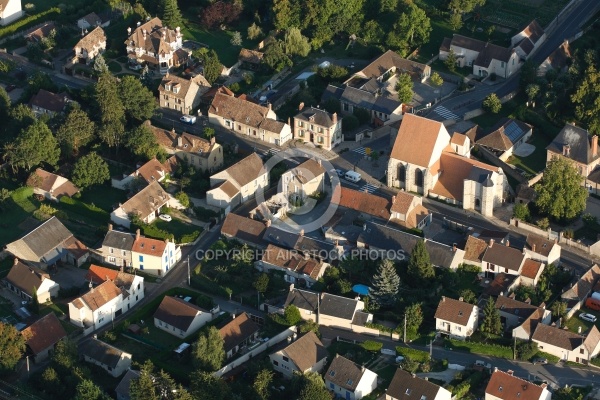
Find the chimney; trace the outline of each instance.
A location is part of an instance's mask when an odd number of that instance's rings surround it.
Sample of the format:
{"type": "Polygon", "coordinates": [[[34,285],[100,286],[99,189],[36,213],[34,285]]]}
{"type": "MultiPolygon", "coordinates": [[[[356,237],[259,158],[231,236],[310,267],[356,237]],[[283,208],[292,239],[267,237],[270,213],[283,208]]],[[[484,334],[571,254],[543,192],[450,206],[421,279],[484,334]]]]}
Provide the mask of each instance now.
{"type": "Polygon", "coordinates": [[[271,226],[271,220],[267,219],[265,223],[265,224],[267,228],[271,226]]]}
{"type": "Polygon", "coordinates": [[[581,334],[582,328],[580,324],[578,327],[578,334],[581,334]]]}
{"type": "Polygon", "coordinates": [[[445,296],[442,296],[442,297],[441,301],[444,302],[445,302],[445,296]]]}
{"type": "Polygon", "coordinates": [[[392,196],[392,204],[395,204],[396,200],[396,196],[392,196]]]}
{"type": "Polygon", "coordinates": [[[143,31],[143,39],[146,40],[146,37],[147,33],[145,29],[143,31]]]}
{"type": "Polygon", "coordinates": [[[14,260],[13,265],[17,265],[19,263],[19,259],[18,258],[14,258],[14,260]]]}
{"type": "Polygon", "coordinates": [[[304,236],[305,232],[304,229],[301,229],[299,233],[301,235],[299,236],[304,236]]]}
{"type": "Polygon", "coordinates": [[[502,290],[499,295],[500,296],[504,296],[504,292],[502,290]]]}
{"type": "Polygon", "coordinates": [[[301,102],[299,105],[298,109],[299,111],[303,110],[305,104],[303,103],[305,102],[301,102]]]}
{"type": "Polygon", "coordinates": [[[544,390],[547,386],[547,384],[546,383],[542,383],[541,385],[540,383],[540,388],[541,386],[544,390]]]}
{"type": "Polygon", "coordinates": [[[218,113],[219,111],[219,110],[218,106],[215,106],[215,112],[218,113]]]}
{"type": "Polygon", "coordinates": [[[136,232],[136,241],[140,239],[140,229],[137,229],[136,232]]]}
{"type": "Polygon", "coordinates": [[[97,339],[97,334],[94,334],[93,337],[93,339],[97,339]]]}
{"type": "Polygon", "coordinates": [[[455,252],[456,252],[457,248],[457,247],[456,243],[453,243],[452,247],[452,251],[455,252]]]}
{"type": "Polygon", "coordinates": [[[415,373],[411,373],[412,377],[415,378],[416,378],[416,374],[415,373]]]}
{"type": "Polygon", "coordinates": [[[528,304],[531,304],[531,299],[529,298],[527,298],[524,302],[528,304]]]}
{"type": "Polygon", "coordinates": [[[177,147],[182,147],[183,145],[183,139],[181,135],[180,134],[177,138],[177,147]]]}
{"type": "Polygon", "coordinates": [[[168,237],[164,239],[164,241],[167,245],[169,242],[169,238],[168,237]]]}
{"type": "Polygon", "coordinates": [[[291,126],[291,119],[292,118],[288,117],[287,124],[291,126]]]}
{"type": "Polygon", "coordinates": [[[462,296],[460,297],[459,298],[460,303],[461,302],[465,301],[464,300],[462,296]]]}
{"type": "Polygon", "coordinates": [[[108,231],[112,231],[113,229],[113,225],[109,223],[108,226],[108,231]]]}
{"type": "Polygon", "coordinates": [[[335,111],[332,115],[332,121],[335,125],[337,122],[337,114],[335,111]]]}
{"type": "Polygon", "coordinates": [[[570,147],[567,143],[567,145],[563,145],[563,155],[569,157],[570,155],[570,147]]]}
{"type": "Polygon", "coordinates": [[[214,134],[210,139],[210,144],[211,146],[216,144],[216,137],[215,139],[214,134]]]}
{"type": "Polygon", "coordinates": [[[428,377],[426,375],[424,378],[425,381],[428,381],[428,377]]]}
{"type": "Polygon", "coordinates": [[[593,134],[591,142],[592,146],[592,156],[595,157],[598,155],[598,136],[593,134]]]}
{"type": "Polygon", "coordinates": [[[291,292],[293,291],[295,286],[294,286],[293,282],[291,285],[290,283],[289,290],[291,292]]]}
{"type": "Polygon", "coordinates": [[[489,247],[492,248],[494,243],[494,239],[490,239],[489,243],[489,247]]]}
{"type": "Polygon", "coordinates": [[[131,27],[129,27],[128,26],[127,31],[128,36],[130,36],[132,31],[131,27]]]}
{"type": "Polygon", "coordinates": [[[505,243],[506,247],[510,247],[510,241],[508,240],[506,240],[506,245],[505,243]]]}
{"type": "Polygon", "coordinates": [[[268,101],[267,106],[268,110],[271,111],[272,109],[272,104],[269,102],[268,101]]]}
{"type": "Polygon", "coordinates": [[[236,314],[234,313],[230,314],[232,315],[232,319],[235,319],[236,318],[236,314]]]}
{"type": "Polygon", "coordinates": [[[514,372],[513,370],[509,370],[506,372],[507,374],[512,376],[514,372]]]}
{"type": "Polygon", "coordinates": [[[494,372],[497,372],[498,370],[498,368],[496,367],[494,367],[494,372]]]}
{"type": "Polygon", "coordinates": [[[544,309],[546,309],[546,304],[547,303],[543,302],[539,305],[539,308],[544,309]]]}
{"type": "Polygon", "coordinates": [[[534,244],[536,243],[532,244],[532,251],[535,252],[536,250],[536,244],[534,244]]]}

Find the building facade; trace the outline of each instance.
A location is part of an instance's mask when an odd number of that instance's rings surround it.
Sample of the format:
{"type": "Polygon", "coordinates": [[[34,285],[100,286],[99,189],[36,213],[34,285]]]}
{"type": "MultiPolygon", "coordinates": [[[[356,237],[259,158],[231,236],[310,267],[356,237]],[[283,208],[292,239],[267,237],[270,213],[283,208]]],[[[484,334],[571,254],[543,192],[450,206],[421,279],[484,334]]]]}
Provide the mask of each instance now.
{"type": "Polygon", "coordinates": [[[304,108],[304,102],[299,105],[299,112],[294,118],[294,138],[299,139],[306,143],[310,142],[319,147],[329,150],[338,145],[343,141],[342,128],[342,120],[338,118],[336,113],[331,114],[324,110],[318,108],[308,107],[304,108]]]}

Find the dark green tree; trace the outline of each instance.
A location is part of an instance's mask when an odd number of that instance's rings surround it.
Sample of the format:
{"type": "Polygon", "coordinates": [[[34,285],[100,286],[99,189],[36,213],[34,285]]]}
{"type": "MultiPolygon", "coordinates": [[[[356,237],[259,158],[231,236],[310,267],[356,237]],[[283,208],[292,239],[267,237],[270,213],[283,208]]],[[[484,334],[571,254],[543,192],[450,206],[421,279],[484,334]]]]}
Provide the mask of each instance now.
{"type": "Polygon", "coordinates": [[[299,400],[331,400],[331,396],[329,392],[325,386],[325,384],[322,378],[318,373],[314,372],[310,372],[306,374],[305,373],[301,388],[299,400]]]}
{"type": "Polygon", "coordinates": [[[125,109],[119,93],[119,87],[115,78],[108,74],[103,74],[99,79],[95,87],[95,99],[99,114],[100,125],[99,136],[109,147],[117,149],[121,146],[124,137],[125,129],[125,109]]]}
{"type": "Polygon", "coordinates": [[[96,128],[94,122],[90,120],[86,112],[78,108],[73,108],[68,114],[64,122],[58,129],[56,133],[56,138],[62,150],[64,156],[69,157],[78,155],[80,148],[85,146],[91,142],[94,138],[96,128]]]}
{"type": "Polygon", "coordinates": [[[269,276],[268,274],[263,272],[263,273],[259,274],[255,281],[253,283],[253,287],[260,293],[264,293],[267,291],[269,283],[269,276]]]}
{"type": "Polygon", "coordinates": [[[412,102],[413,94],[413,86],[414,84],[410,75],[406,73],[400,73],[397,78],[397,80],[395,88],[397,92],[399,101],[406,104],[410,104],[412,102]]]}
{"type": "Polygon", "coordinates": [[[21,131],[10,150],[6,154],[7,160],[11,166],[19,168],[30,169],[44,163],[54,166],[58,163],[60,152],[57,141],[48,127],[42,120],[37,120],[31,125],[21,131]]]}
{"type": "Polygon", "coordinates": [[[193,56],[198,59],[203,63],[204,72],[204,76],[209,83],[213,84],[221,75],[223,67],[218,57],[217,53],[213,50],[209,50],[206,48],[201,48],[193,52],[193,56]]]}
{"type": "Polygon", "coordinates": [[[84,379],[77,384],[76,391],[75,400],[108,400],[111,398],[102,391],[100,387],[95,384],[92,380],[88,379],[84,379]]]}
{"type": "Polygon", "coordinates": [[[292,304],[285,307],[284,312],[284,316],[287,323],[290,326],[296,325],[302,321],[302,318],[299,310],[296,306],[292,304]]]}
{"type": "Polygon", "coordinates": [[[303,36],[298,28],[293,27],[289,28],[285,34],[283,42],[283,47],[285,54],[292,55],[290,56],[298,55],[302,57],[306,57],[310,51],[310,45],[307,38],[303,36]]]}
{"type": "Polygon", "coordinates": [[[423,286],[428,285],[427,281],[435,277],[435,271],[430,259],[430,257],[423,240],[419,240],[413,249],[408,264],[408,274],[414,282],[423,286]]]}
{"type": "Polygon", "coordinates": [[[284,53],[281,41],[275,41],[266,48],[265,54],[263,60],[266,65],[275,71],[279,72],[287,67],[291,67],[293,64],[292,60],[284,53]]]}
{"type": "Polygon", "coordinates": [[[101,184],[110,179],[110,174],[108,165],[96,152],[92,152],[82,157],[75,163],[72,179],[73,183],[80,188],[83,189],[93,185],[101,184]]]}
{"type": "Polygon", "coordinates": [[[5,129],[5,135],[0,139],[4,143],[11,142],[22,130],[32,125],[37,120],[31,108],[21,103],[12,107],[8,112],[11,123],[9,124],[1,124],[0,129],[5,129]]]}
{"type": "Polygon", "coordinates": [[[567,303],[560,301],[555,301],[550,308],[554,317],[558,318],[562,318],[566,315],[567,309],[567,303]]]}
{"type": "Polygon", "coordinates": [[[437,72],[433,72],[430,78],[430,81],[432,85],[437,86],[441,86],[444,82],[443,78],[437,72]]]}
{"type": "Polygon", "coordinates": [[[268,400],[270,396],[270,386],[273,380],[274,372],[268,369],[261,369],[254,380],[253,384],[253,388],[259,400],[268,400]]]}
{"type": "Polygon", "coordinates": [[[583,178],[572,161],[563,157],[556,157],[548,163],[541,182],[535,185],[535,189],[537,196],[535,203],[539,207],[540,211],[558,219],[571,219],[575,217],[585,210],[586,206],[586,201],[588,194],[586,188],[582,186],[583,178]]]}
{"type": "Polygon", "coordinates": [[[128,75],[120,79],[119,87],[120,95],[125,111],[127,117],[136,121],[142,121],[152,117],[157,106],[155,98],[153,94],[148,88],[144,86],[139,78],[129,75],[128,75]]]}
{"type": "Polygon", "coordinates": [[[495,306],[495,301],[490,297],[487,302],[484,308],[483,313],[483,318],[482,322],[480,326],[480,331],[485,335],[489,337],[494,335],[498,335],[502,332],[502,328],[500,316],[498,309],[495,306]]]}
{"type": "Polygon", "coordinates": [[[463,299],[464,302],[471,304],[477,304],[477,297],[475,293],[472,290],[468,289],[463,289],[459,294],[463,299]]]}
{"type": "Polygon", "coordinates": [[[292,27],[300,27],[300,15],[301,13],[298,1],[292,0],[274,0],[273,3],[274,24],[276,28],[282,30],[286,30],[292,27]]]}
{"type": "Polygon", "coordinates": [[[167,26],[172,29],[182,26],[183,19],[176,0],[161,0],[160,8],[162,13],[162,22],[167,26]]]}
{"type": "Polygon", "coordinates": [[[530,212],[528,206],[524,204],[519,203],[514,205],[513,212],[513,217],[520,220],[524,221],[528,221],[530,217],[530,212]]]}
{"type": "Polygon", "coordinates": [[[126,141],[126,147],[135,155],[139,157],[143,157],[144,159],[149,160],[155,157],[160,153],[161,149],[160,145],[157,142],[156,138],[148,125],[143,124],[130,131],[126,141]]]}
{"type": "Polygon", "coordinates": [[[450,15],[449,22],[450,26],[453,31],[457,31],[461,29],[463,25],[462,14],[459,12],[451,12],[450,15]]]}
{"type": "Polygon", "coordinates": [[[21,358],[25,351],[25,339],[15,327],[0,321],[0,373],[5,373],[13,370],[21,358]]]}
{"type": "Polygon", "coordinates": [[[52,361],[59,375],[66,375],[71,373],[77,362],[78,358],[77,346],[75,342],[66,338],[64,338],[58,342],[55,346],[54,352],[52,354],[52,361]]]}
{"type": "Polygon", "coordinates": [[[452,72],[455,72],[457,65],[457,58],[456,54],[453,49],[451,49],[447,57],[444,61],[445,66],[452,72]]]}
{"type": "Polygon", "coordinates": [[[395,265],[393,261],[385,258],[380,264],[375,275],[373,277],[371,281],[371,288],[368,294],[373,301],[380,306],[389,307],[393,305],[396,301],[400,283],[400,279],[396,271],[395,265]]]}
{"type": "Polygon", "coordinates": [[[490,93],[483,101],[482,105],[484,110],[488,112],[495,114],[499,113],[502,107],[502,104],[496,93],[490,93]]]}
{"type": "Polygon", "coordinates": [[[194,363],[198,367],[210,371],[215,371],[219,369],[225,359],[224,341],[219,332],[220,331],[213,326],[211,326],[205,334],[200,335],[193,352],[194,363]]]}
{"type": "Polygon", "coordinates": [[[157,395],[155,388],[154,365],[149,359],[140,368],[140,374],[139,378],[130,380],[129,396],[131,400],[158,400],[162,398],[157,395]]]}
{"type": "Polygon", "coordinates": [[[230,400],[234,398],[230,386],[223,380],[212,375],[211,373],[199,370],[197,370],[191,373],[191,392],[197,399],[208,400],[230,400]]]}
{"type": "Polygon", "coordinates": [[[32,296],[31,303],[30,305],[31,309],[34,313],[39,315],[40,311],[40,305],[37,293],[38,288],[34,286],[32,292],[32,296]]]}
{"type": "Polygon", "coordinates": [[[418,337],[418,331],[423,321],[423,314],[421,304],[416,303],[409,306],[405,309],[405,312],[407,324],[407,337],[412,340],[418,337]]]}

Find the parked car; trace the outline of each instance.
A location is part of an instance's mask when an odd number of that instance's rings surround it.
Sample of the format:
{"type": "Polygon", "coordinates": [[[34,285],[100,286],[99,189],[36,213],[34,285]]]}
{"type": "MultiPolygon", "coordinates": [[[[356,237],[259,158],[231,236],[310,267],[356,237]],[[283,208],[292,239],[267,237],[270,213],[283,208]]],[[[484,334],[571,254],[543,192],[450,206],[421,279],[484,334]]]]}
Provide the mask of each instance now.
{"type": "Polygon", "coordinates": [[[17,87],[14,85],[9,85],[7,86],[6,86],[5,90],[7,93],[12,91],[17,87]]]}
{"type": "Polygon", "coordinates": [[[130,69],[136,71],[138,71],[142,69],[142,66],[140,64],[136,64],[132,65],[131,64],[127,67],[130,69]]]}
{"type": "Polygon", "coordinates": [[[195,124],[197,119],[196,116],[187,115],[183,115],[180,119],[181,122],[186,123],[191,125],[195,124]]]}
{"type": "Polygon", "coordinates": [[[475,367],[484,368],[491,370],[491,366],[492,367],[490,363],[486,363],[485,361],[481,360],[476,360],[475,363],[475,367]]]}
{"type": "Polygon", "coordinates": [[[597,321],[597,317],[591,314],[585,313],[583,313],[579,315],[579,318],[586,321],[594,323],[597,321]]]}
{"type": "Polygon", "coordinates": [[[390,349],[382,348],[381,351],[381,353],[387,355],[391,355],[395,356],[396,354],[396,353],[395,349],[390,349]]]}
{"type": "Polygon", "coordinates": [[[397,356],[395,361],[397,362],[395,363],[400,363],[404,361],[404,357],[402,356],[397,356]]]}
{"type": "Polygon", "coordinates": [[[540,357],[535,357],[532,361],[532,362],[535,366],[537,364],[541,364],[543,365],[548,363],[548,360],[546,358],[540,357]]]}
{"type": "Polygon", "coordinates": [[[164,221],[168,222],[172,221],[172,217],[169,215],[165,214],[161,214],[160,216],[159,214],[159,218],[164,221]]]}

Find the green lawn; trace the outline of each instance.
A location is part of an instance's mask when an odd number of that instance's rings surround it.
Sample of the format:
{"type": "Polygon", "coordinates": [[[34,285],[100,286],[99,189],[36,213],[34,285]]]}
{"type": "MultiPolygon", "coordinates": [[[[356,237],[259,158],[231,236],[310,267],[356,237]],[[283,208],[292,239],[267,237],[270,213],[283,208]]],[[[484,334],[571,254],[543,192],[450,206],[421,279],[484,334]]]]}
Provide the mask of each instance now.
{"type": "Polygon", "coordinates": [[[182,243],[191,242],[197,238],[202,231],[201,227],[188,223],[173,217],[172,221],[169,222],[158,219],[154,220],[150,225],[144,225],[141,229],[143,234],[148,237],[159,239],[163,239],[170,235],[173,235],[176,243],[182,243]]]}
{"type": "Polygon", "coordinates": [[[118,206],[118,203],[124,203],[127,199],[127,193],[126,191],[114,188],[107,185],[103,185],[101,186],[94,186],[83,191],[79,200],[86,203],[92,204],[109,213],[114,210],[113,206],[118,206]]]}
{"type": "Polygon", "coordinates": [[[517,167],[533,175],[534,175],[546,168],[546,159],[547,155],[546,148],[550,143],[547,137],[539,134],[537,135],[533,134],[528,143],[535,146],[535,150],[531,155],[524,157],[513,155],[508,159],[508,163],[517,167]]]}
{"type": "Polygon", "coordinates": [[[597,316],[598,320],[595,325],[600,329],[600,312],[583,307],[583,308],[574,313],[573,317],[572,317],[567,321],[566,325],[568,328],[570,330],[577,333],[579,328],[581,328],[581,333],[586,333],[594,324],[594,323],[582,320],[579,316],[580,314],[585,313],[591,314],[597,316]]]}
{"type": "Polygon", "coordinates": [[[39,202],[32,197],[34,189],[23,187],[12,192],[10,199],[6,200],[0,209],[0,247],[3,247],[7,244],[21,237],[24,231],[18,226],[23,222],[39,207],[39,202]]]}
{"type": "Polygon", "coordinates": [[[327,348],[330,355],[330,359],[334,358],[336,354],[341,355],[351,360],[360,365],[364,365],[369,362],[370,362],[379,356],[379,353],[370,352],[366,350],[359,345],[338,341],[334,342],[327,348]]]}
{"type": "Polygon", "coordinates": [[[108,64],[109,70],[113,73],[118,73],[122,71],[122,67],[121,66],[118,62],[114,61],[110,61],[108,64]]]}

